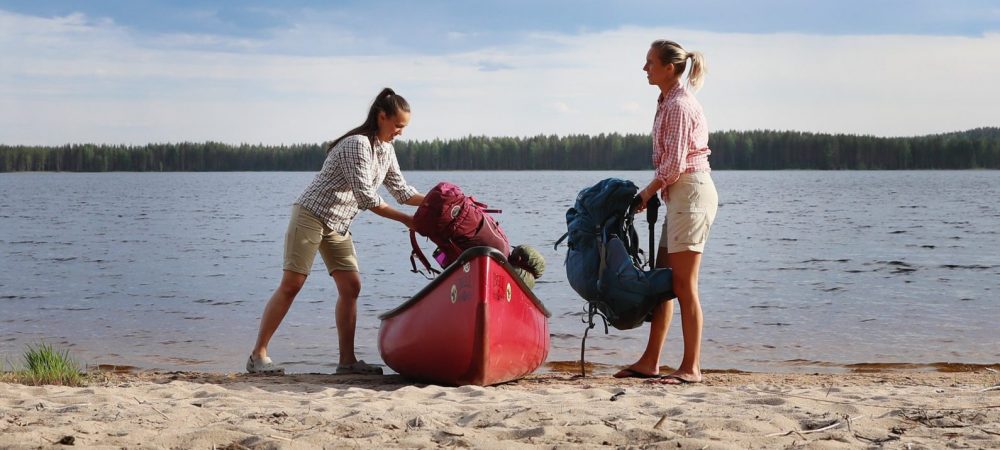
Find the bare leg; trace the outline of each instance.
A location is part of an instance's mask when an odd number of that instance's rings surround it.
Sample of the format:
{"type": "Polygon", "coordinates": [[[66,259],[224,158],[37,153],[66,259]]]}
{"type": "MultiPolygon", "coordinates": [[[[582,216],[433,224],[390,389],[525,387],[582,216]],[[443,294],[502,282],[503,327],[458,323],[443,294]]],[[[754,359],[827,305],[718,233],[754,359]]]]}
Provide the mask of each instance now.
{"type": "Polygon", "coordinates": [[[268,302],[262,315],[257,340],[252,353],[258,360],[267,357],[267,347],[270,340],[288,311],[296,296],[302,288],[306,279],[306,275],[286,270],[283,274],[279,287],[275,290],[268,302]]]}
{"type": "MultiPolygon", "coordinates": [[[[680,307],[684,344],[684,354],[680,367],[669,376],[692,382],[700,382],[702,378],[700,359],[700,355],[703,325],[703,316],[698,289],[698,282],[701,257],[701,253],[690,251],[681,252],[668,254],[670,266],[673,270],[673,285],[680,307]]],[[[680,384],[679,380],[667,378],[662,381],[668,384],[680,384]]]]}
{"type": "Polygon", "coordinates": [[[357,311],[357,301],[360,294],[361,286],[360,273],[353,271],[342,271],[338,270],[331,273],[337,287],[338,297],[335,313],[339,347],[339,364],[343,366],[356,363],[357,359],[354,351],[357,311]]]}
{"type": "MultiPolygon", "coordinates": [[[[645,350],[640,359],[626,370],[620,372],[615,376],[625,376],[628,370],[642,374],[655,375],[659,373],[660,357],[673,316],[673,300],[667,300],[657,306],[653,311],[649,336],[645,350]]],[[[665,248],[661,248],[657,257],[656,268],[668,267],[668,260],[665,248]]]]}

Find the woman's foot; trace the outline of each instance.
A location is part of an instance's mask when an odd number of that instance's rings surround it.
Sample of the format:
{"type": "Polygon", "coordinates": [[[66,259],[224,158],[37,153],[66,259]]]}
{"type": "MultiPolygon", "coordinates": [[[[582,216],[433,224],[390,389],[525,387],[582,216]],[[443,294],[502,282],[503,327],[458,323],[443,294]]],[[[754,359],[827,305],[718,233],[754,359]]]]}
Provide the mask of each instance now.
{"type": "Polygon", "coordinates": [[[613,375],[614,378],[659,378],[660,374],[658,372],[646,372],[634,366],[630,366],[621,370],[613,375]]]}
{"type": "Polygon", "coordinates": [[[336,370],[336,374],[346,374],[369,375],[382,375],[383,371],[381,367],[369,364],[362,360],[359,360],[350,364],[338,364],[336,370]]]}
{"type": "Polygon", "coordinates": [[[662,377],[658,380],[656,382],[660,384],[673,385],[701,383],[703,379],[702,374],[683,373],[678,371],[662,377]]]}
{"type": "Polygon", "coordinates": [[[247,361],[246,368],[247,372],[251,374],[278,375],[284,375],[284,368],[274,364],[269,357],[260,358],[252,354],[251,354],[247,361]]]}

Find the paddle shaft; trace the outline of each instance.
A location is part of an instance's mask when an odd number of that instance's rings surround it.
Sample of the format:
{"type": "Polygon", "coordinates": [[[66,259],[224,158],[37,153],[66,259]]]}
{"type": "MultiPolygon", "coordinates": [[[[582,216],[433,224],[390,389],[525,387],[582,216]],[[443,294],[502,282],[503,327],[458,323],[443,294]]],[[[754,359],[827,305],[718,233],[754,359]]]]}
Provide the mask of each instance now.
{"type": "Polygon", "coordinates": [[[654,268],[656,263],[655,250],[656,249],[654,236],[655,232],[655,225],[658,215],[658,210],[661,204],[660,200],[657,196],[653,196],[647,203],[646,215],[649,231],[649,265],[650,269],[654,268]]]}

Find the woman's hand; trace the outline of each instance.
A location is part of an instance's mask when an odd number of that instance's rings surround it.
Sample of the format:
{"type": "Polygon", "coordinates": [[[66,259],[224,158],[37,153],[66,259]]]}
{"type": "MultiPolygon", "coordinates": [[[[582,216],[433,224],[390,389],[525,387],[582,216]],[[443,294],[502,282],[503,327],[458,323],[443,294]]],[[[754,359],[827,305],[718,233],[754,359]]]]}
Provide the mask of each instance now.
{"type": "Polygon", "coordinates": [[[634,212],[641,212],[645,210],[649,201],[655,193],[651,194],[648,191],[648,187],[641,190],[638,195],[640,199],[639,203],[634,212]]]}
{"type": "Polygon", "coordinates": [[[407,228],[411,230],[414,229],[414,219],[412,215],[405,215],[404,217],[400,219],[400,222],[404,224],[407,228]]]}
{"type": "Polygon", "coordinates": [[[651,198],[655,196],[659,192],[663,189],[664,195],[664,201],[666,201],[666,193],[665,189],[666,185],[663,181],[654,178],[647,186],[638,193],[641,200],[640,205],[636,208],[636,212],[640,212],[645,210],[651,198]]]}

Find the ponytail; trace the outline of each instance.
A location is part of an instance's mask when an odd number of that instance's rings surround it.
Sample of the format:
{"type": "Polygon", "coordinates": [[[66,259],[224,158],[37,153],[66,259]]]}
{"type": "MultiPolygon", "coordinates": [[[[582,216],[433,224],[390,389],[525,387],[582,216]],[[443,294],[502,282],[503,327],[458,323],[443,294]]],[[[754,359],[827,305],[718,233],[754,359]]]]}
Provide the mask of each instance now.
{"type": "Polygon", "coordinates": [[[687,56],[691,59],[691,69],[688,75],[688,83],[695,92],[702,87],[707,69],[704,56],[701,52],[695,51],[690,51],[687,56]]]}
{"type": "Polygon", "coordinates": [[[385,113],[387,117],[392,117],[396,115],[400,112],[410,112],[410,107],[407,101],[403,97],[398,95],[390,88],[383,88],[376,97],[370,108],[366,119],[363,124],[347,132],[329,144],[327,148],[327,154],[341,141],[348,136],[360,134],[366,136],[373,147],[376,145],[378,130],[378,117],[379,113],[385,113]]]}

